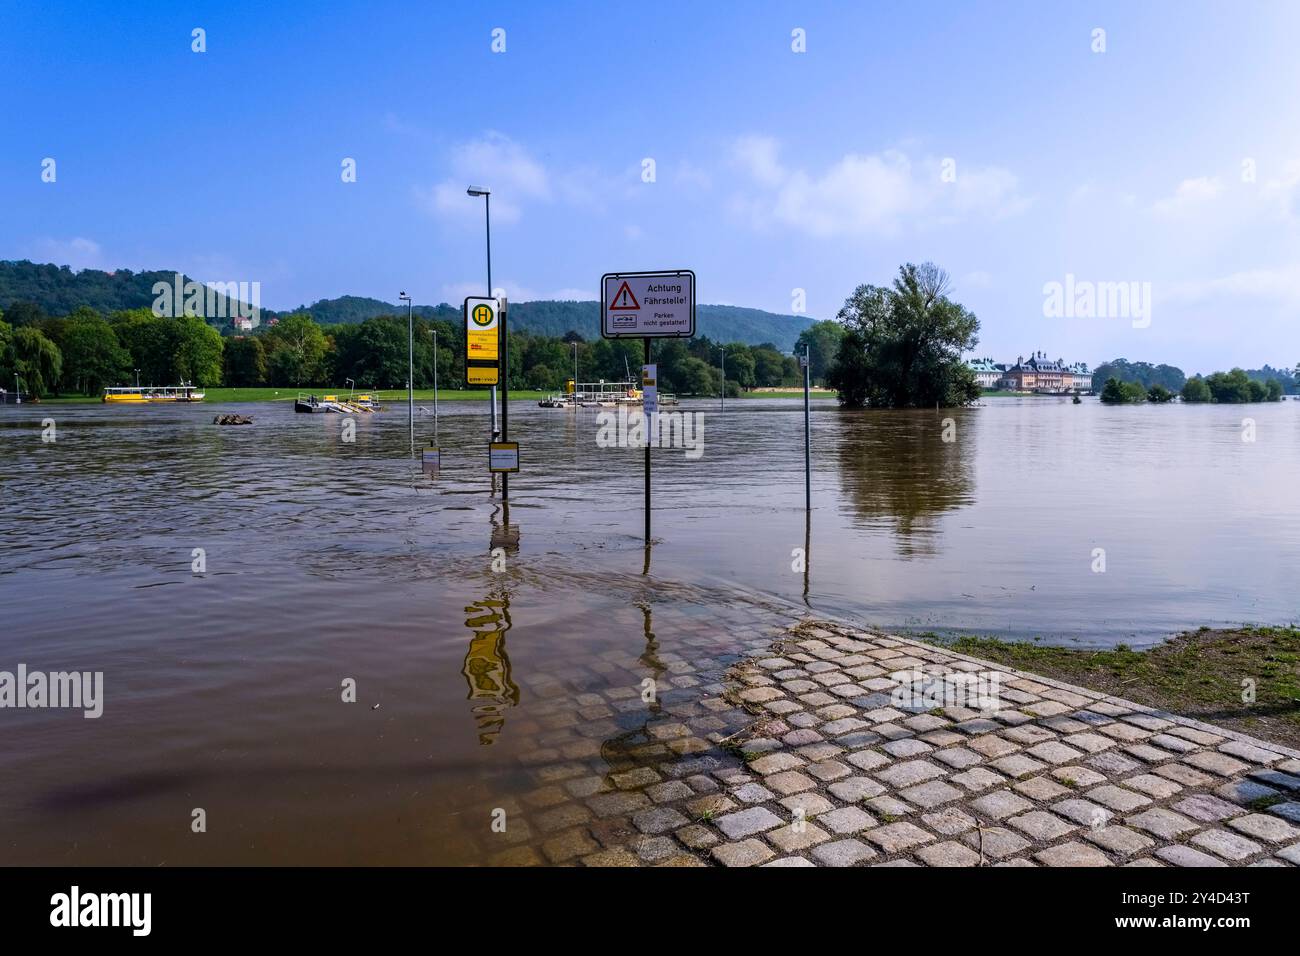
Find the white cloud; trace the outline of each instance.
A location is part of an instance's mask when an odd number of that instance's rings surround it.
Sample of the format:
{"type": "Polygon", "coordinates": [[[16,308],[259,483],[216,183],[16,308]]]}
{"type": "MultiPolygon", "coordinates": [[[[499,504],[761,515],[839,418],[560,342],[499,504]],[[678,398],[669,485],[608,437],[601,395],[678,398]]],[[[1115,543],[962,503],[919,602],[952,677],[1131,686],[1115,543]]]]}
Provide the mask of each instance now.
{"type": "Polygon", "coordinates": [[[958,166],[955,180],[946,183],[941,176],[941,161],[930,158],[917,162],[897,148],[874,154],[847,154],[822,171],[787,168],[780,160],[778,143],[769,137],[746,137],[735,142],[732,153],[736,165],[749,175],[754,189],[732,198],[732,212],[748,220],[756,228],[787,225],[821,238],[843,235],[894,235],[908,225],[922,227],[970,216],[997,218],[1020,213],[1030,202],[1019,194],[1015,174],[999,167],[958,166]]]}
{"type": "Polygon", "coordinates": [[[1224,297],[1235,299],[1244,298],[1274,302],[1290,306],[1300,306],[1300,264],[1276,268],[1261,268],[1245,270],[1206,279],[1182,280],[1157,284],[1154,288],[1160,298],[1166,298],[1171,301],[1193,303],[1224,297]]]}
{"type": "Polygon", "coordinates": [[[466,190],[469,185],[481,185],[491,190],[494,221],[512,224],[520,219],[523,202],[531,200],[549,201],[552,196],[552,186],[546,170],[518,144],[500,133],[489,133],[484,138],[459,144],[452,148],[448,162],[452,175],[432,187],[416,187],[416,199],[429,211],[440,217],[464,218],[481,216],[481,200],[467,195],[466,190]]]}
{"type": "MultiPolygon", "coordinates": [[[[544,300],[563,301],[573,300],[584,301],[591,301],[599,298],[599,289],[594,285],[589,288],[563,287],[550,291],[542,291],[520,284],[513,280],[508,279],[494,283],[495,290],[503,292],[509,300],[519,302],[540,301],[544,300]]],[[[453,305],[460,304],[466,296],[481,296],[486,293],[482,282],[461,282],[442,286],[443,301],[453,305]]]]}
{"type": "Polygon", "coordinates": [[[1274,207],[1275,211],[1284,219],[1294,219],[1300,217],[1300,162],[1291,162],[1284,170],[1281,176],[1270,179],[1261,184],[1259,192],[1261,199],[1274,207]]]}
{"type": "Polygon", "coordinates": [[[479,139],[458,144],[450,150],[447,162],[452,174],[432,187],[415,187],[414,193],[418,204],[437,217],[465,220],[483,216],[479,203],[466,195],[468,185],[480,185],[491,189],[492,222],[506,224],[519,222],[528,203],[557,203],[603,212],[610,199],[631,198],[640,182],[640,165],[630,166],[616,174],[610,174],[588,164],[559,170],[547,168],[522,146],[503,134],[492,132],[479,139]]]}
{"type": "Polygon", "coordinates": [[[52,238],[42,238],[31,244],[28,248],[27,256],[34,261],[66,265],[75,271],[90,268],[104,268],[104,260],[101,246],[93,240],[82,237],[77,237],[67,240],[60,240],[52,238]]]}
{"type": "Polygon", "coordinates": [[[1157,214],[1167,216],[1179,215],[1204,206],[1221,195],[1223,191],[1223,184],[1218,177],[1200,177],[1183,180],[1178,186],[1173,196],[1163,198],[1153,203],[1152,208],[1157,214]]]}

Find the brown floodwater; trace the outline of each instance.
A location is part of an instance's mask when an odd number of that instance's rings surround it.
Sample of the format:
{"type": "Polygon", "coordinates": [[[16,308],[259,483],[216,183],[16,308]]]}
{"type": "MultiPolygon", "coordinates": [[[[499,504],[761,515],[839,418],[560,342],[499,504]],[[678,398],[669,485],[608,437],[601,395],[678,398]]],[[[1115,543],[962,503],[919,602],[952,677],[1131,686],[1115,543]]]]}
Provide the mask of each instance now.
{"type": "MultiPolygon", "coordinates": [[[[735,655],[770,638],[799,607],[888,628],[1042,637],[1060,643],[1147,645],[1196,625],[1295,622],[1300,616],[1299,404],[1106,408],[1094,401],[1004,398],[955,412],[843,412],[826,400],[813,403],[813,514],[805,523],[800,401],[683,402],[682,412],[704,412],[703,455],[658,448],[654,453],[654,548],[643,550],[641,451],[597,446],[596,414],[512,404],[511,431],[523,451],[508,510],[488,493],[484,402],[441,403],[442,473],[433,481],[410,459],[404,406],[356,421],[355,442],[343,442],[340,417],[295,415],[288,404],[125,407],[52,405],[0,408],[0,669],[104,671],[104,716],[91,721],[72,711],[0,709],[0,862],[168,865],[220,863],[470,863],[494,852],[481,838],[488,809],[547,806],[551,783],[582,793],[582,781],[633,765],[653,751],[657,723],[682,718],[701,734],[728,726],[699,708],[735,655]],[[253,426],[214,426],[220,412],[253,414],[253,426]],[[663,687],[654,705],[638,697],[646,676],[663,687]],[[193,809],[206,811],[207,833],[191,832],[193,809]],[[56,441],[42,442],[44,417],[55,419],[56,441]],[[357,703],[341,700],[346,679],[355,681],[357,703]],[[1254,419],[1254,441],[1242,441],[1245,417],[1254,419]],[[205,571],[193,572],[194,549],[203,549],[205,571]]],[[[432,431],[429,402],[420,402],[419,434],[432,431]]]]}

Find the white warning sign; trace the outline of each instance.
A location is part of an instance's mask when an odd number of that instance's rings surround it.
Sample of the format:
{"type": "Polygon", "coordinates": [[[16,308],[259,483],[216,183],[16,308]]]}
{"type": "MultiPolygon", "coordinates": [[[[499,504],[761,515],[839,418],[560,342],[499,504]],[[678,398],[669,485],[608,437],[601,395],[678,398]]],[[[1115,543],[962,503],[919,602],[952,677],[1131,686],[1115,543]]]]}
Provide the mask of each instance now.
{"type": "Polygon", "coordinates": [[[695,275],[689,269],[659,272],[612,273],[602,276],[602,335],[607,338],[693,337],[695,333],[695,275]]]}

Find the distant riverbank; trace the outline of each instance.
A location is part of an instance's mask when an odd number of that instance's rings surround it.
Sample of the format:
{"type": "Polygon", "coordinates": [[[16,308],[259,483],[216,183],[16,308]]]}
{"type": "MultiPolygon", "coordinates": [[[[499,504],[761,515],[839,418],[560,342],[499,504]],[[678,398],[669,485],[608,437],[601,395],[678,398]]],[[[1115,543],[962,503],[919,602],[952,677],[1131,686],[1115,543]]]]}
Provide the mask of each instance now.
{"type": "MultiPolygon", "coordinates": [[[[328,394],[346,395],[347,389],[320,387],[306,388],[274,387],[209,387],[204,390],[206,403],[238,403],[242,402],[293,401],[300,392],[321,396],[328,394]]],[[[438,401],[486,400],[489,394],[488,390],[472,390],[439,388],[438,401]]],[[[802,398],[803,392],[799,390],[756,390],[731,397],[747,399],[802,398]]],[[[102,399],[98,396],[45,396],[38,404],[98,404],[102,399]]],[[[356,389],[354,394],[373,394],[382,403],[404,402],[408,396],[406,390],[378,390],[356,389]]],[[[539,400],[553,394],[559,394],[560,390],[511,389],[510,396],[512,400],[539,400]]],[[[419,401],[432,401],[434,397],[433,389],[416,389],[413,396],[419,401]]],[[[810,397],[818,399],[835,398],[836,392],[827,390],[813,390],[810,397]]],[[[707,399],[714,396],[690,396],[707,399]]]]}

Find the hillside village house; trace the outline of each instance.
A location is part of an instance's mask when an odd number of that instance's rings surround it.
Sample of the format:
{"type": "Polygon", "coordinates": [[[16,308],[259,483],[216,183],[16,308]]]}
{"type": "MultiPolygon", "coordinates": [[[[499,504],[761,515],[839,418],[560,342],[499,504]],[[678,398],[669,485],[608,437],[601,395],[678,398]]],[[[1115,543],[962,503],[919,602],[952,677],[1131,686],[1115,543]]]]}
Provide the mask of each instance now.
{"type": "Polygon", "coordinates": [[[989,359],[972,360],[968,364],[982,388],[1045,393],[1066,393],[1091,390],[1091,374],[1086,363],[1065,364],[1063,359],[1049,360],[1044,352],[1036,351],[1027,360],[1021,355],[1012,366],[996,363],[989,359]]]}

